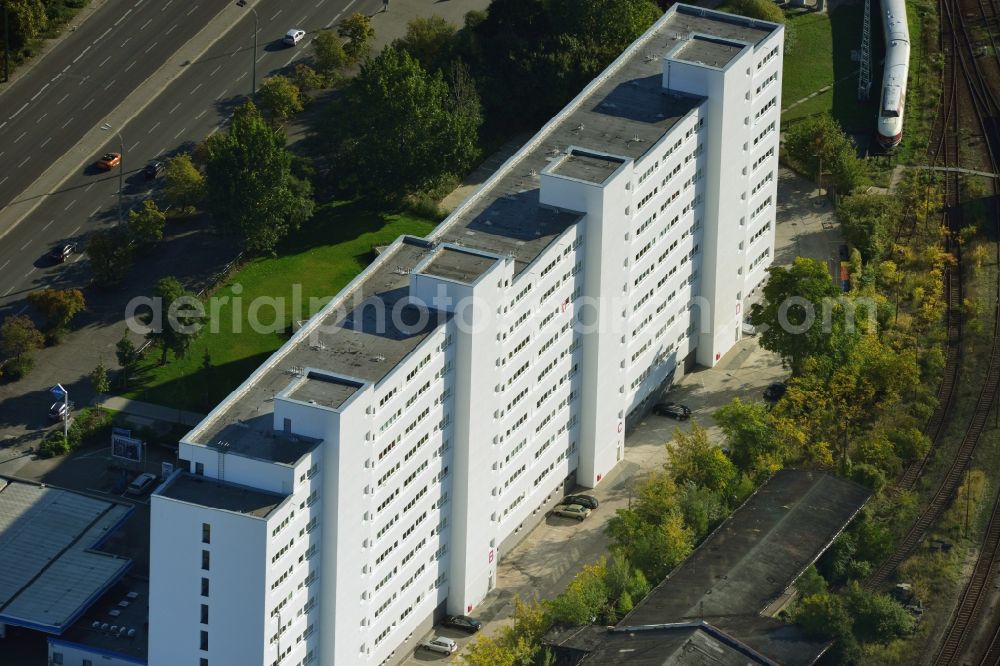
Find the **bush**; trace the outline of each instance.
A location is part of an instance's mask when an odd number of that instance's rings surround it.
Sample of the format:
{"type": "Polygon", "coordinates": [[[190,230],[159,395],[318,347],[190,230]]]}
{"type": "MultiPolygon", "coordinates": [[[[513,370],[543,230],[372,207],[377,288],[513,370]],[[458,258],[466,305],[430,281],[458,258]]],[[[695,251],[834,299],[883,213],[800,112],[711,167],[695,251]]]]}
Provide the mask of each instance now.
{"type": "Polygon", "coordinates": [[[70,448],[66,439],[61,429],[51,431],[45,438],[43,442],[40,446],[38,454],[44,458],[50,458],[55,456],[62,455],[69,452],[70,448]]]}
{"type": "Polygon", "coordinates": [[[438,202],[431,194],[424,192],[419,192],[407,196],[405,200],[405,206],[408,211],[414,215],[431,220],[438,221],[442,220],[448,215],[441,207],[438,202]]]}

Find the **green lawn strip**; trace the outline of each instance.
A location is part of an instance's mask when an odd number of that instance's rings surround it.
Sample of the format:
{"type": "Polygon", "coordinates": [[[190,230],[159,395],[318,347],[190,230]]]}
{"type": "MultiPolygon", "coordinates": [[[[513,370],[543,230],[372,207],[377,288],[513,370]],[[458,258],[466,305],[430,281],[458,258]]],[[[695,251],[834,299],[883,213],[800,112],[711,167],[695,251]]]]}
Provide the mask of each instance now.
{"type": "Polygon", "coordinates": [[[137,379],[137,387],[126,393],[127,397],[186,410],[205,411],[222,399],[242,382],[264,359],[284,343],[297,313],[292,310],[293,285],[301,286],[302,318],[309,317],[367,266],[371,259],[373,247],[390,243],[403,234],[423,236],[434,227],[435,223],[405,214],[386,214],[364,208],[361,204],[341,202],[320,206],[314,218],[280,248],[276,256],[252,260],[235,273],[212,295],[222,303],[215,321],[216,332],[204,330],[192,344],[187,356],[179,359],[171,358],[161,367],[159,351],[151,348],[137,379]],[[277,320],[276,332],[258,333],[250,329],[247,318],[252,302],[261,297],[284,300],[284,307],[280,309],[267,305],[260,308],[256,318],[267,327],[277,320]],[[211,357],[211,369],[202,368],[206,349],[211,357]],[[234,322],[234,302],[239,305],[234,322]],[[310,298],[320,299],[310,305],[310,298]]]}
{"type": "MultiPolygon", "coordinates": [[[[877,63],[873,63],[872,102],[860,104],[857,100],[857,63],[851,61],[851,52],[860,48],[860,35],[863,16],[863,4],[840,5],[829,14],[803,10],[793,10],[786,13],[786,42],[782,83],[782,106],[786,108],[826,86],[834,87],[789,110],[782,116],[785,122],[825,112],[831,112],[846,130],[866,131],[873,124],[879,86],[876,79],[879,75],[877,63]]],[[[878,25],[873,25],[873,41],[878,37],[878,25]]]]}

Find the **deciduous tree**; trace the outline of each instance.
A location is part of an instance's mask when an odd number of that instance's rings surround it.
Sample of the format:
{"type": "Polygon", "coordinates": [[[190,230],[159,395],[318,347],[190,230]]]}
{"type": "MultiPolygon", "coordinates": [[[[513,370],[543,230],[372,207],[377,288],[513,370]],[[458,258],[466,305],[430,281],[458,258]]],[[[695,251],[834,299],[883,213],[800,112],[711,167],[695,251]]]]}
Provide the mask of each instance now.
{"type": "Polygon", "coordinates": [[[298,88],[292,80],[285,76],[278,75],[266,78],[257,91],[257,96],[262,106],[269,111],[274,119],[285,120],[290,116],[300,112],[304,109],[303,100],[298,88]]]}
{"type": "Polygon", "coordinates": [[[152,199],[145,199],[138,210],[129,211],[128,227],[132,237],[138,247],[143,248],[148,248],[163,239],[166,215],[160,210],[152,199]]]}
{"type": "Polygon", "coordinates": [[[204,177],[193,162],[191,156],[187,153],[183,153],[167,160],[165,172],[165,195],[170,206],[182,209],[194,208],[202,202],[206,193],[206,183],[204,177]]]}
{"type": "Polygon", "coordinates": [[[221,233],[234,237],[243,248],[255,254],[272,252],[280,239],[311,216],[313,207],[308,184],[292,184],[291,157],[286,147],[283,132],[275,130],[266,123],[251,101],[236,109],[228,131],[212,135],[207,142],[207,162],[208,206],[216,226],[221,233]]]}
{"type": "Polygon", "coordinates": [[[320,73],[329,77],[337,74],[350,63],[350,59],[345,50],[342,40],[333,30],[322,30],[317,33],[312,42],[314,56],[317,68],[320,73]]]}
{"type": "Polygon", "coordinates": [[[429,74],[407,52],[388,46],[379,56],[366,62],[341,99],[332,106],[325,133],[334,150],[342,179],[364,193],[394,202],[409,192],[427,189],[438,182],[447,172],[460,173],[471,165],[477,154],[477,134],[481,119],[478,97],[467,76],[459,75],[450,89],[441,73],[429,74]]]}
{"type": "Polygon", "coordinates": [[[153,344],[161,349],[161,365],[166,364],[168,352],[173,352],[177,358],[185,356],[192,340],[197,333],[198,317],[193,306],[197,299],[194,295],[186,291],[175,277],[165,277],[158,281],[154,291],[154,310],[150,323],[151,330],[146,336],[153,344]]]}
{"type": "Polygon", "coordinates": [[[356,12],[341,22],[337,29],[338,36],[348,40],[343,48],[351,63],[357,62],[368,56],[375,33],[371,19],[367,14],[356,12]]]}
{"type": "Polygon", "coordinates": [[[857,150],[850,138],[845,134],[838,123],[830,115],[823,114],[816,116],[811,116],[784,129],[785,137],[785,150],[793,163],[815,182],[819,182],[819,171],[821,163],[824,174],[830,174],[830,178],[824,178],[822,182],[824,186],[835,185],[840,194],[849,194],[861,183],[865,175],[864,163],[857,157],[857,150]]]}
{"type": "Polygon", "coordinates": [[[715,411],[714,418],[725,436],[730,458],[740,470],[755,478],[766,477],[783,466],[786,455],[785,447],[764,403],[744,402],[737,396],[728,404],[715,411]]]}
{"type": "Polygon", "coordinates": [[[33,353],[44,345],[44,336],[39,332],[30,318],[24,315],[12,315],[5,318],[0,328],[0,353],[5,359],[4,372],[15,378],[20,378],[27,374],[34,365],[33,353]]]}
{"type": "Polygon", "coordinates": [[[107,231],[97,232],[91,235],[86,248],[86,254],[90,260],[94,283],[103,286],[113,286],[122,283],[130,270],[132,262],[132,246],[131,241],[126,232],[119,228],[114,228],[107,231]]]}
{"type": "Polygon", "coordinates": [[[103,395],[110,391],[110,385],[107,368],[103,365],[103,360],[99,360],[98,365],[93,369],[89,375],[89,379],[92,387],[98,398],[98,405],[102,402],[103,395]]]}
{"type": "Polygon", "coordinates": [[[27,300],[46,318],[45,329],[49,331],[66,330],[75,316],[86,309],[86,303],[83,293],[78,289],[46,289],[30,293],[27,300]]]}
{"type": "Polygon", "coordinates": [[[669,466],[677,484],[691,483],[708,489],[713,492],[724,493],[737,474],[737,470],[732,461],[717,447],[712,445],[708,438],[705,428],[694,422],[689,434],[676,428],[673,442],[668,444],[669,456],[669,466]]]}
{"type": "Polygon", "coordinates": [[[142,356],[129,338],[127,332],[116,344],[116,357],[118,362],[122,369],[121,373],[123,388],[127,388],[129,379],[133,376],[142,358],[142,356]]]}
{"type": "Polygon", "coordinates": [[[439,15],[434,15],[427,17],[418,17],[408,22],[405,36],[397,40],[394,46],[409,53],[413,58],[417,60],[426,71],[431,72],[442,69],[451,58],[454,38],[457,27],[439,15]]]}

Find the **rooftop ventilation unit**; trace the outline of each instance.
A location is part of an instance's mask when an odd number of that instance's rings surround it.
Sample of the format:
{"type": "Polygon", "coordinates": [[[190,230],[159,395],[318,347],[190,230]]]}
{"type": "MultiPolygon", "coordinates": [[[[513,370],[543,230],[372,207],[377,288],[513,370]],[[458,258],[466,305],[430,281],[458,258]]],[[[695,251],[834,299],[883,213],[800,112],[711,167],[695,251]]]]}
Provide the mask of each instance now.
{"type": "Polygon", "coordinates": [[[137,598],[138,598],[139,595],[140,594],[134,591],[131,591],[126,594],[126,597],[133,600],[137,598]]]}
{"type": "Polygon", "coordinates": [[[383,354],[377,354],[370,359],[374,362],[383,362],[387,359],[386,358],[383,354]]]}
{"type": "Polygon", "coordinates": [[[117,609],[111,609],[108,614],[113,617],[117,617],[121,615],[121,611],[117,609]]]}
{"type": "Polygon", "coordinates": [[[136,630],[134,628],[130,628],[127,632],[127,637],[130,638],[134,638],[136,634],[136,630]]]}

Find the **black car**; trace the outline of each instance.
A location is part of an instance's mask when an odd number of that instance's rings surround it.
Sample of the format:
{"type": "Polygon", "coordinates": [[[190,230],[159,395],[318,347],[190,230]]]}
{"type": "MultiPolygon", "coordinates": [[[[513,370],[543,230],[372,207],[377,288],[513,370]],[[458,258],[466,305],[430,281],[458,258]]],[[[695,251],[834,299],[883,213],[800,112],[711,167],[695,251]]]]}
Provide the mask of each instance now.
{"type": "Polygon", "coordinates": [[[775,382],[766,387],[763,394],[766,401],[777,402],[784,394],[787,388],[786,384],[782,382],[775,382]]]}
{"type": "Polygon", "coordinates": [[[592,510],[598,509],[598,500],[594,497],[587,495],[571,495],[564,498],[561,504],[575,504],[583,506],[592,510]]]}
{"type": "Polygon", "coordinates": [[[658,415],[665,416],[679,420],[689,420],[692,411],[687,407],[683,405],[671,402],[657,403],[653,408],[653,413],[658,415]]]}
{"type": "Polygon", "coordinates": [[[473,618],[463,615],[446,615],[442,623],[442,626],[459,630],[472,634],[478,632],[481,627],[481,622],[473,618]]]}
{"type": "Polygon", "coordinates": [[[143,173],[147,180],[151,180],[157,178],[162,173],[165,168],[164,162],[158,161],[152,161],[144,168],[143,173]]]}
{"type": "Polygon", "coordinates": [[[75,251],[75,245],[71,243],[63,243],[53,248],[49,254],[49,258],[55,263],[64,263],[75,251]]]}

